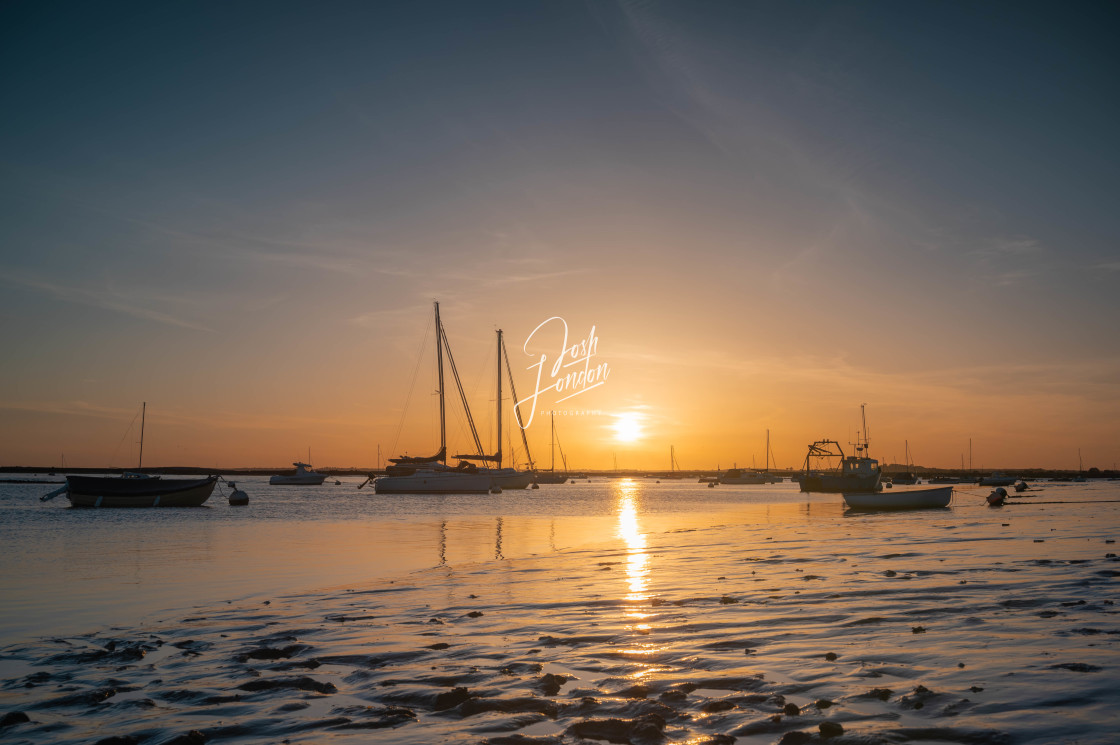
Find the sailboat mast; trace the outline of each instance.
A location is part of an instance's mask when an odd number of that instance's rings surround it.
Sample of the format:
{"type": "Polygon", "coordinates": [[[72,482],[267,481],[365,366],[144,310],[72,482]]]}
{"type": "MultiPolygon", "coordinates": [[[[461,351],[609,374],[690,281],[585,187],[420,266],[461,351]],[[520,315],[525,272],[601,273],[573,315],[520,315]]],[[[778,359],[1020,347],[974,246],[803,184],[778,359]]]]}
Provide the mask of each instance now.
{"type": "Polygon", "coordinates": [[[442,325],[440,319],[438,300],[434,303],[435,315],[438,382],[440,426],[440,453],[445,464],[446,462],[446,434],[445,411],[444,381],[442,347],[442,325]]]}
{"type": "Polygon", "coordinates": [[[511,392],[511,396],[515,404],[514,409],[515,419],[521,432],[521,437],[526,454],[526,458],[528,465],[529,471],[535,471],[536,467],[531,455],[523,422],[520,412],[515,383],[512,374],[512,368],[509,362],[508,353],[503,341],[500,348],[500,352],[505,361],[505,365],[511,392]]]}
{"type": "Polygon", "coordinates": [[[550,453],[550,472],[555,471],[555,416],[554,411],[551,411],[551,430],[550,453]]]}
{"type": "Polygon", "coordinates": [[[767,473],[769,470],[769,457],[770,451],[769,436],[770,432],[768,428],[766,431],[766,464],[765,469],[767,473]]]}
{"type": "Polygon", "coordinates": [[[140,438],[139,453],[138,469],[139,471],[142,467],[143,444],[146,413],[146,402],[142,402],[142,417],[140,438]]]}
{"type": "Polygon", "coordinates": [[[501,442],[502,432],[502,359],[503,333],[501,329],[497,329],[497,338],[496,372],[497,388],[497,468],[502,469],[502,444],[501,442]]]}

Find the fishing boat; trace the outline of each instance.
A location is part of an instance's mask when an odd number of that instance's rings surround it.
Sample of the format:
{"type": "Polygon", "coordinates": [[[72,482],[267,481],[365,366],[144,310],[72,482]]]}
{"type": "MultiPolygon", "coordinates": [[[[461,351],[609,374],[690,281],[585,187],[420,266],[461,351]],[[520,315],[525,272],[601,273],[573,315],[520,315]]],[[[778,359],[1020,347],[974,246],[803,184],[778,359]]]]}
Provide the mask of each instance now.
{"type": "Polygon", "coordinates": [[[140,447],[137,471],[110,477],[66,475],[66,485],[40,498],[43,502],[65,493],[73,507],[197,507],[205,503],[212,493],[220,476],[213,475],[195,479],[163,479],[157,476],[142,473],[143,443],[147,402],[143,402],[141,414],[140,447]]]}
{"type": "Polygon", "coordinates": [[[844,492],[841,496],[850,509],[919,509],[947,507],[951,503],[953,486],[913,489],[895,489],[888,491],[864,492],[844,492]]]}
{"type": "MultiPolygon", "coordinates": [[[[389,459],[391,465],[386,468],[386,475],[376,478],[370,476],[359,488],[372,481],[377,494],[438,494],[489,493],[492,487],[491,476],[480,472],[477,466],[463,461],[456,467],[447,466],[446,415],[443,354],[445,349],[461,397],[465,407],[466,403],[440,317],[438,301],[434,305],[440,432],[440,449],[435,455],[426,457],[404,456],[389,459]]],[[[467,413],[468,421],[470,416],[468,407],[467,413]]]]}
{"type": "Polygon", "coordinates": [[[882,472],[877,460],[868,457],[868,440],[865,409],[865,405],[860,405],[863,423],[862,442],[857,433],[856,455],[846,455],[839,443],[833,440],[820,440],[811,444],[805,459],[802,473],[796,477],[802,492],[857,493],[870,493],[881,491],[882,472]],[[821,463],[839,465],[826,469],[818,468],[821,463]]]}
{"type": "Polygon", "coordinates": [[[281,474],[273,475],[269,481],[269,485],[321,485],[328,475],[314,471],[310,464],[299,462],[293,462],[296,469],[295,474],[281,474]]]}

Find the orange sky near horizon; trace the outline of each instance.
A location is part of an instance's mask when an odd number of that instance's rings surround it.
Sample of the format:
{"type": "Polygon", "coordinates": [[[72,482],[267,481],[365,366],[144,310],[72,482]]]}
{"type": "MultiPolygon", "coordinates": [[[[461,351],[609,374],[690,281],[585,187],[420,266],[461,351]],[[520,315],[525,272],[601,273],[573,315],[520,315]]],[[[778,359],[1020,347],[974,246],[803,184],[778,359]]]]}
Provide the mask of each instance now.
{"type": "MultiPolygon", "coordinates": [[[[1113,468],[1120,459],[1120,416],[1118,147],[1114,10],[1103,5],[1066,10],[1010,2],[980,9],[964,4],[594,2],[584,3],[337,3],[138,4],[111,11],[98,4],[13,6],[0,24],[0,52],[6,59],[0,138],[0,465],[135,466],[139,403],[148,402],[144,464],[281,468],[310,454],[316,466],[372,467],[378,457],[438,450],[431,335],[422,343],[437,299],[482,438],[493,436],[494,329],[503,327],[522,397],[534,385],[524,340],[546,318],[563,317],[575,338],[598,331],[597,359],[610,365],[606,384],[565,402],[541,398],[538,409],[560,408],[556,431],[574,469],[667,470],[672,446],[683,469],[763,465],[766,429],[780,467],[797,466],[814,439],[854,442],[865,402],[874,458],[901,462],[907,440],[917,465],[955,468],[971,447],[976,469],[1077,468],[1113,468]],[[641,435],[617,436],[620,416],[641,435]]],[[[528,431],[537,465],[548,461],[548,423],[538,415],[528,431]]],[[[451,394],[448,449],[463,453],[470,442],[451,394]]]]}

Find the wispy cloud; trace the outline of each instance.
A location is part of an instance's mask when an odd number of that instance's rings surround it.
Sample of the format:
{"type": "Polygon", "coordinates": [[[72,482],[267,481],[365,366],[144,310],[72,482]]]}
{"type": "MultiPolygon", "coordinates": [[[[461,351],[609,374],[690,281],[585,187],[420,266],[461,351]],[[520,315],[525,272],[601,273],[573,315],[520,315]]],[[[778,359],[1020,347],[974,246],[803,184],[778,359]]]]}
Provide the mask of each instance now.
{"type": "Polygon", "coordinates": [[[177,327],[200,331],[213,332],[212,328],[188,319],[181,318],[159,310],[138,304],[124,293],[110,288],[95,288],[61,284],[19,274],[0,269],[0,280],[15,285],[39,291],[54,299],[112,311],[149,321],[177,327]]]}

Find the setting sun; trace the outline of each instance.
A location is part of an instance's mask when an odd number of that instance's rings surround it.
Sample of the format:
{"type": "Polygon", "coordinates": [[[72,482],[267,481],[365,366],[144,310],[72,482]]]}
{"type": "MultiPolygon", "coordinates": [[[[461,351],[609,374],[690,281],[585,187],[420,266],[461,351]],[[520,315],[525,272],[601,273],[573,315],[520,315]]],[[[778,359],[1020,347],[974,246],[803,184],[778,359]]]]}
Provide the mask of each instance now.
{"type": "Polygon", "coordinates": [[[631,412],[616,415],[616,420],[612,426],[615,433],[615,440],[624,443],[633,443],[642,438],[644,432],[639,415],[631,412]]]}

